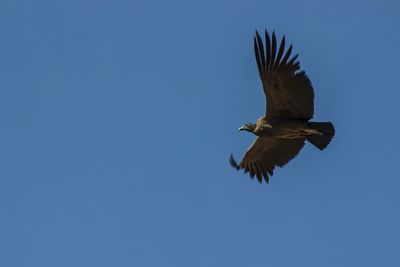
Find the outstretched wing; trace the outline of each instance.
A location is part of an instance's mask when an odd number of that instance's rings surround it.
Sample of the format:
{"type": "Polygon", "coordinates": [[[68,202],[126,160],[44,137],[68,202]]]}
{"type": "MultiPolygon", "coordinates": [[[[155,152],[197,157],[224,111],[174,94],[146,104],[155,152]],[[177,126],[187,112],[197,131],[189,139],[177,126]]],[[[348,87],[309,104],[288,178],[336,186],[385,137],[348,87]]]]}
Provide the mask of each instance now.
{"type": "Polygon", "coordinates": [[[231,154],[230,163],[236,170],[244,169],[244,172],[250,172],[251,178],[257,177],[258,180],[261,184],[263,176],[267,184],[269,181],[269,176],[273,176],[273,171],[276,166],[282,167],[283,166],[296,156],[304,145],[305,139],[280,139],[264,136],[266,137],[257,137],[254,143],[249,148],[240,164],[237,163],[231,154]]]}
{"type": "Polygon", "coordinates": [[[297,119],[308,120],[313,117],[314,108],[313,103],[314,95],[311,83],[305,72],[300,70],[299,60],[297,61],[298,53],[290,58],[292,50],[292,45],[285,51],[285,35],[283,37],[278,50],[275,33],[273,31],[271,39],[267,31],[265,31],[265,51],[262,39],[257,31],[254,40],[254,48],[257,65],[266,98],[266,117],[268,121],[275,118],[293,118],[297,119]]]}

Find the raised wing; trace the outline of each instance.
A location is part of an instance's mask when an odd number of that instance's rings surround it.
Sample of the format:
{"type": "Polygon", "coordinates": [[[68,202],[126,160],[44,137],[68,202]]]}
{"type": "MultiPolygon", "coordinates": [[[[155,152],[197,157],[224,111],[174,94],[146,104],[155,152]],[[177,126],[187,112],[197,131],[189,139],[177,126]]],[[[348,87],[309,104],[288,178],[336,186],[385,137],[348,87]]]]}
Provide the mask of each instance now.
{"type": "Polygon", "coordinates": [[[259,182],[262,183],[262,177],[268,184],[269,180],[269,176],[273,176],[273,171],[276,166],[282,167],[283,166],[296,156],[304,145],[305,139],[280,139],[264,136],[266,137],[257,137],[254,143],[248,149],[242,161],[238,165],[232,154],[230,158],[230,164],[238,170],[244,169],[244,172],[250,172],[250,177],[253,178],[256,176],[259,182]]]}
{"type": "Polygon", "coordinates": [[[254,43],[255,56],[260,77],[262,81],[264,91],[266,98],[266,120],[289,118],[308,120],[313,117],[314,107],[313,103],[314,97],[313,89],[310,81],[305,72],[300,70],[299,60],[297,61],[298,53],[290,58],[292,50],[292,44],[285,53],[285,35],[283,37],[278,50],[275,33],[273,31],[271,39],[267,31],[265,31],[265,51],[261,36],[256,32],[254,43]]]}

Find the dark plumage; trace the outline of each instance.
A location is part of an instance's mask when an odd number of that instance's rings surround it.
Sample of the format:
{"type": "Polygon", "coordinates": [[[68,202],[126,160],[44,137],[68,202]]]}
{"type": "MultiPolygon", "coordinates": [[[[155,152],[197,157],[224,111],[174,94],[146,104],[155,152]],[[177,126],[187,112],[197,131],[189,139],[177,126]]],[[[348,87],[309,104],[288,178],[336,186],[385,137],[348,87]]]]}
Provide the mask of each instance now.
{"type": "Polygon", "coordinates": [[[273,175],[273,171],[276,166],[282,167],[297,155],[307,140],[322,151],[329,144],[336,131],[331,122],[309,122],[314,113],[314,94],[311,82],[305,73],[300,67],[297,54],[291,57],[292,45],[285,51],[285,37],[283,36],[278,49],[275,33],[270,37],[267,31],[265,31],[265,50],[261,36],[257,31],[254,40],[254,48],[257,66],[266,98],[266,115],[262,116],[256,123],[247,123],[238,129],[251,132],[258,137],[248,149],[239,165],[231,155],[230,164],[238,170],[243,169],[250,174],[251,179],[256,176],[260,184],[263,179],[268,183],[269,177],[273,175]]]}

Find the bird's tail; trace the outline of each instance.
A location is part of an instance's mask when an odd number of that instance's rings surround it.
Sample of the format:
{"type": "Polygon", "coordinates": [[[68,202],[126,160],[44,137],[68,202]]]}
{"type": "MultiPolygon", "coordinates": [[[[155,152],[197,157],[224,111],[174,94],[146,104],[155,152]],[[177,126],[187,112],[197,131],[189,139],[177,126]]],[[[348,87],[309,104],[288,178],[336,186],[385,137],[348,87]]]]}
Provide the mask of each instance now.
{"type": "Polygon", "coordinates": [[[330,122],[309,122],[308,124],[310,128],[317,131],[318,133],[307,136],[307,140],[319,149],[322,150],[327,147],[333,137],[335,133],[334,125],[330,122]]]}

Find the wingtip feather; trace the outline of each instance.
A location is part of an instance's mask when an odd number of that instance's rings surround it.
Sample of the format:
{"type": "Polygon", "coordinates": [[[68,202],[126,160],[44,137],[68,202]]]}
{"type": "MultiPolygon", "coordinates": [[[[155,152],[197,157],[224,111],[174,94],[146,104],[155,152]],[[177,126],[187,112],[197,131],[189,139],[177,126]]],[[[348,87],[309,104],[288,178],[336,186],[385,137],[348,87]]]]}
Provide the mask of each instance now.
{"type": "Polygon", "coordinates": [[[239,167],[236,161],[233,156],[233,154],[230,155],[230,159],[229,162],[230,160],[230,165],[236,169],[239,170],[239,167]]]}

